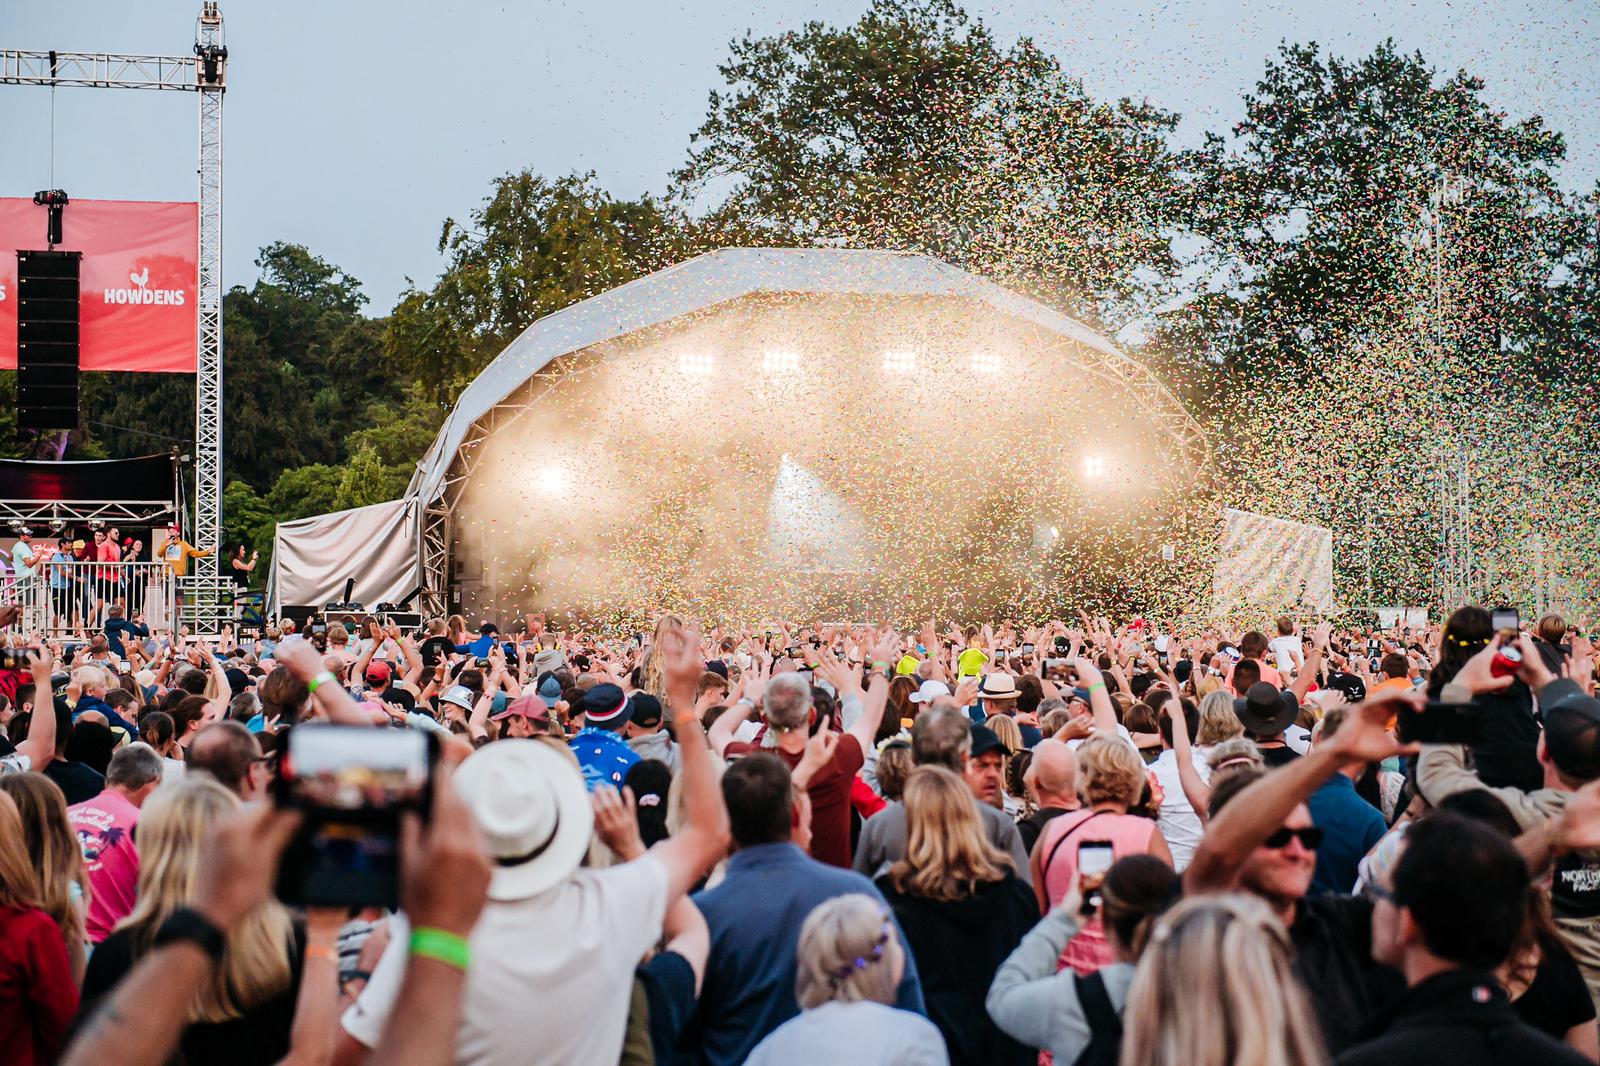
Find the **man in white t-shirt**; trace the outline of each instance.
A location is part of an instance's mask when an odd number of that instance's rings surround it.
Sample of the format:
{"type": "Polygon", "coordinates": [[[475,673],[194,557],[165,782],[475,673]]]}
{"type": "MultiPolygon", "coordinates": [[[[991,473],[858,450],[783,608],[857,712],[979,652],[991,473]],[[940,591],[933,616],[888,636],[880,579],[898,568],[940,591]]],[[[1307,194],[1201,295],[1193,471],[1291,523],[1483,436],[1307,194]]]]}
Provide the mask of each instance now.
{"type": "MultiPolygon", "coordinates": [[[[602,869],[581,868],[596,822],[579,768],[567,753],[533,738],[492,742],[463,761],[452,782],[470,811],[496,864],[485,908],[469,939],[471,953],[453,1061],[470,1066],[518,1066],[530,1062],[582,1065],[617,1062],[622,1052],[635,966],[661,935],[664,913],[726,852],[729,824],[707,744],[694,713],[695,687],[703,670],[697,635],[676,633],[666,676],[682,751],[681,783],[686,821],[682,829],[635,860],[602,869]]],[[[377,1047],[402,986],[411,936],[403,917],[396,914],[389,944],[367,985],[341,1019],[346,1037],[368,1049],[377,1047]]],[[[346,1042],[341,1057],[350,1062],[360,1053],[346,1042]]]]}
{"type": "Polygon", "coordinates": [[[1278,635],[1269,643],[1268,648],[1274,659],[1274,665],[1280,675],[1286,678],[1293,674],[1297,674],[1304,664],[1304,658],[1301,639],[1295,635],[1295,625],[1292,619],[1286,616],[1277,620],[1278,635]]]}

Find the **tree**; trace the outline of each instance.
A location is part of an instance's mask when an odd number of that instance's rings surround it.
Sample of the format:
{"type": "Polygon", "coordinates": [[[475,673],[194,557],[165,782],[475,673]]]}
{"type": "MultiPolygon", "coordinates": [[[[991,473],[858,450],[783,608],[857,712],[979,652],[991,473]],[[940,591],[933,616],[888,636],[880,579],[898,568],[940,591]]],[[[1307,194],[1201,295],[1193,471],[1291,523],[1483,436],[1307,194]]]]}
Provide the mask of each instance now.
{"type": "Polygon", "coordinates": [[[675,198],[688,204],[730,189],[713,205],[705,225],[773,244],[829,243],[925,252],[1029,290],[1092,322],[1121,322],[1147,309],[1165,294],[1176,266],[1169,242],[1190,210],[1178,156],[1165,143],[1177,117],[1140,102],[1096,103],[1056,62],[1025,37],[1006,47],[949,0],[877,0],[856,24],[840,29],[816,22],[778,36],[737,40],[721,72],[728,87],[712,93],[708,117],[693,138],[688,162],[675,176],[675,198]]]}
{"type": "Polygon", "coordinates": [[[570,175],[551,181],[526,170],[496,179],[492,193],[465,225],[449,218],[445,222],[438,246],[449,262],[438,282],[426,292],[411,288],[402,295],[384,331],[384,353],[433,401],[449,403],[510,341],[535,320],[672,262],[686,245],[676,223],[654,200],[621,201],[596,188],[592,175],[570,175]]]}

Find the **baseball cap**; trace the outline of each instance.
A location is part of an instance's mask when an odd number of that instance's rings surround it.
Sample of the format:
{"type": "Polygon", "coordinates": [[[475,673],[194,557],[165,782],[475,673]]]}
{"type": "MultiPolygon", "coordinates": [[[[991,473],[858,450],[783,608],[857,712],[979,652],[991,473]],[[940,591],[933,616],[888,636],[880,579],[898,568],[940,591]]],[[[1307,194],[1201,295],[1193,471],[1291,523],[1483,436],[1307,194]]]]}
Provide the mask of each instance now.
{"type": "Polygon", "coordinates": [[[1585,695],[1576,683],[1569,679],[1559,678],[1539,691],[1539,701],[1544,720],[1545,745],[1551,761],[1562,774],[1583,781],[1600,779],[1600,700],[1585,695]]]}
{"type": "Polygon", "coordinates": [[[971,742],[970,757],[974,759],[990,751],[999,750],[1003,752],[1007,750],[1004,744],[995,732],[986,726],[974,723],[970,726],[971,742]]]}
{"type": "Polygon", "coordinates": [[[223,671],[228,682],[232,695],[237,696],[244,692],[250,685],[250,678],[244,671],[236,667],[231,667],[223,671]]]}
{"type": "Polygon", "coordinates": [[[579,709],[584,715],[587,724],[608,724],[618,721],[625,713],[628,706],[628,700],[619,686],[609,683],[597,685],[585,694],[579,705],[579,709]]]}
{"type": "Polygon", "coordinates": [[[381,684],[389,681],[392,676],[392,672],[388,664],[381,660],[371,660],[364,670],[364,678],[371,684],[381,684]]]}
{"type": "Polygon", "coordinates": [[[631,719],[632,724],[645,728],[652,728],[659,725],[663,719],[663,708],[658,698],[648,693],[635,692],[629,700],[631,719]]]}
{"type": "Polygon", "coordinates": [[[491,622],[485,622],[480,625],[479,633],[481,635],[498,634],[497,626],[491,622]]]}
{"type": "Polygon", "coordinates": [[[908,697],[909,701],[915,703],[926,703],[943,696],[951,696],[951,689],[942,681],[931,679],[923,682],[919,689],[908,697]]]}
{"type": "Polygon", "coordinates": [[[538,695],[528,694],[511,701],[500,711],[490,715],[491,720],[499,721],[513,717],[520,717],[540,721],[549,721],[549,709],[538,695]]]}
{"type": "Polygon", "coordinates": [[[538,695],[548,708],[554,708],[561,697],[561,685],[553,676],[546,678],[539,683],[537,691],[538,695]]]}

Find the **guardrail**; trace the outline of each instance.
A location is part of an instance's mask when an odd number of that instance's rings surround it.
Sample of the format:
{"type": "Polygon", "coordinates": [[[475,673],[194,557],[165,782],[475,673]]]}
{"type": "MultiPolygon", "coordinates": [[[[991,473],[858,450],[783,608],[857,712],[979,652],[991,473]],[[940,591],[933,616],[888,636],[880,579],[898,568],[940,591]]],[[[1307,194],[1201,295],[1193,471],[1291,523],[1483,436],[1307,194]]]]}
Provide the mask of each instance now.
{"type": "Polygon", "coordinates": [[[137,619],[153,630],[186,627],[192,635],[215,637],[225,623],[237,621],[236,588],[228,577],[176,576],[165,561],[130,562],[49,561],[47,557],[34,564],[27,576],[8,575],[0,585],[0,603],[20,605],[23,613],[18,625],[26,634],[41,633],[51,640],[70,640],[82,631],[101,632],[113,606],[120,607],[124,618],[137,619]]]}

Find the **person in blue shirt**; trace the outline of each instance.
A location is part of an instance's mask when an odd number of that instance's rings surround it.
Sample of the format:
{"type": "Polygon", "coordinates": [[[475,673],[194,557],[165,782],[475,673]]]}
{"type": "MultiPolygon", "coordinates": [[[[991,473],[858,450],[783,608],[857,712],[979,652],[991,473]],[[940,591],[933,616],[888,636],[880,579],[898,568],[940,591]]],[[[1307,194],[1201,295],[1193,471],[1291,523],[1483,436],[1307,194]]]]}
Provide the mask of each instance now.
{"type": "MultiPolygon", "coordinates": [[[[711,946],[696,1019],[679,1043],[680,1059],[715,1066],[742,1063],[767,1035],[801,1012],[796,998],[797,956],[801,928],[814,907],[827,900],[852,893],[865,893],[891,912],[874,885],[863,875],[815,861],[795,842],[792,821],[795,790],[788,767],[774,755],[756,752],[735,761],[721,779],[736,850],[727,863],[723,882],[692,897],[708,924],[711,946]]],[[[894,1006],[925,1016],[926,1010],[914,959],[907,952],[894,1006]]],[[[904,936],[895,925],[896,937],[904,944],[904,936]]]]}
{"type": "Polygon", "coordinates": [[[600,785],[607,783],[621,791],[628,771],[641,759],[623,737],[622,730],[631,722],[631,703],[618,685],[607,683],[593,686],[576,708],[584,715],[585,726],[568,743],[577,758],[588,789],[591,793],[600,785]]]}
{"type": "MultiPolygon", "coordinates": [[[[1313,823],[1323,832],[1310,889],[1311,894],[1347,895],[1352,892],[1358,877],[1360,861],[1385,834],[1387,827],[1381,812],[1356,792],[1355,781],[1366,768],[1361,763],[1350,763],[1331,775],[1307,800],[1313,823]]],[[[1325,743],[1338,731],[1348,715],[1348,708],[1341,706],[1328,710],[1319,726],[1316,743],[1325,743]]]]}
{"type": "Polygon", "coordinates": [[[127,659],[127,654],[123,641],[126,636],[142,641],[150,636],[149,628],[136,619],[131,621],[124,617],[124,610],[121,604],[112,604],[107,609],[108,616],[104,624],[104,630],[111,653],[118,659],[127,659]]]}
{"type": "Polygon", "coordinates": [[[455,651],[460,654],[468,654],[480,659],[486,658],[498,639],[498,630],[494,623],[486,622],[480,626],[480,635],[473,641],[455,646],[455,651]]]}

